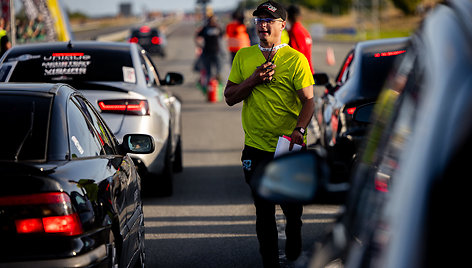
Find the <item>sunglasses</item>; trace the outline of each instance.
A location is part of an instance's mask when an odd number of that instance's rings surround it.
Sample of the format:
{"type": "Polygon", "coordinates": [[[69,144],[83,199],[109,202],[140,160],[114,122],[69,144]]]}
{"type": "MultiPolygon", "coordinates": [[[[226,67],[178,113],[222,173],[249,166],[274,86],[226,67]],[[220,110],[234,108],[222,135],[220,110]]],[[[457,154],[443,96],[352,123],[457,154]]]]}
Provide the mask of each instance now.
{"type": "Polygon", "coordinates": [[[259,25],[261,25],[265,23],[268,24],[272,24],[277,21],[279,22],[283,22],[283,20],[281,19],[264,18],[263,18],[254,18],[254,24],[259,25]]]}

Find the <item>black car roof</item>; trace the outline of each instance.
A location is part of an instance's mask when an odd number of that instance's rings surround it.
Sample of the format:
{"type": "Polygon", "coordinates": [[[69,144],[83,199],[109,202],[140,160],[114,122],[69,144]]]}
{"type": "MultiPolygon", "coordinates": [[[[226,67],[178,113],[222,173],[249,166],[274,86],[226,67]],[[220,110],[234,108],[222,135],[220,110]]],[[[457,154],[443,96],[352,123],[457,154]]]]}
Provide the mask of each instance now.
{"type": "Polygon", "coordinates": [[[32,92],[45,93],[56,94],[59,88],[65,84],[40,83],[0,83],[0,92],[3,91],[11,91],[32,92]]]}
{"type": "Polygon", "coordinates": [[[388,38],[372,40],[362,41],[357,43],[356,47],[362,51],[365,51],[370,49],[387,48],[390,46],[395,47],[397,47],[402,45],[406,45],[410,37],[400,37],[398,38],[388,38]]]}

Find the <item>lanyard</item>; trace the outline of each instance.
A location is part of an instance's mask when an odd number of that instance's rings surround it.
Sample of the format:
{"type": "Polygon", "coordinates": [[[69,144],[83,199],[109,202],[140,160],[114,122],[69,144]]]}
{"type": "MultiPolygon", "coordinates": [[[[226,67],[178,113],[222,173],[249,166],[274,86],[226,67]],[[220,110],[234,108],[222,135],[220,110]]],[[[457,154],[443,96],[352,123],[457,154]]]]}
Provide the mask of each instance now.
{"type": "Polygon", "coordinates": [[[265,48],[260,46],[260,44],[258,44],[260,50],[264,52],[267,52],[272,50],[276,51],[281,48],[287,46],[287,44],[283,43],[277,46],[272,47],[274,48],[265,48]]]}

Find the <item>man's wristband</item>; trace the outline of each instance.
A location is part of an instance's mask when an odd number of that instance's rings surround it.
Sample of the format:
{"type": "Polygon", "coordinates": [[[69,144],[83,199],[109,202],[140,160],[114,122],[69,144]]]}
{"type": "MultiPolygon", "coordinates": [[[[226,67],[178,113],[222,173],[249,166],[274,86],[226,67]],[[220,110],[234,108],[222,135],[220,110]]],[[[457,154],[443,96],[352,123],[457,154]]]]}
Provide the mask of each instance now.
{"type": "Polygon", "coordinates": [[[302,134],[303,135],[305,135],[306,131],[305,128],[301,127],[297,127],[293,130],[296,130],[302,134]]]}

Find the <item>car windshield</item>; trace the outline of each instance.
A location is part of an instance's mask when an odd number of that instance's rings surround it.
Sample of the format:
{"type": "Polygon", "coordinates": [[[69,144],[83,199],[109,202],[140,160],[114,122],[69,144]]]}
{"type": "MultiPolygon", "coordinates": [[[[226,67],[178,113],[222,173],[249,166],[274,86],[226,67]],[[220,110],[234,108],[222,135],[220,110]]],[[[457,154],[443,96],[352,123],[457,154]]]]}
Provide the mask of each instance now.
{"type": "Polygon", "coordinates": [[[362,89],[369,91],[373,90],[377,91],[381,89],[396,59],[404,55],[405,50],[396,50],[394,51],[390,51],[371,53],[367,53],[362,56],[363,57],[362,64],[361,68],[362,72],[361,80],[363,85],[362,89]]]}
{"type": "MultiPolygon", "coordinates": [[[[136,83],[136,75],[133,66],[131,56],[128,50],[105,50],[95,49],[91,50],[85,49],[83,50],[77,49],[73,52],[66,50],[56,50],[38,53],[24,54],[10,53],[6,61],[13,64],[14,68],[8,81],[15,82],[49,82],[56,83],[61,81],[66,82],[103,81],[116,81],[121,82],[136,83]]],[[[1,77],[7,78],[2,75],[1,77]]]]}
{"type": "Polygon", "coordinates": [[[0,136],[3,144],[0,153],[0,160],[13,161],[40,161],[46,159],[46,152],[50,113],[52,101],[51,97],[29,96],[25,96],[4,94],[0,94],[0,112],[3,116],[2,123],[6,127],[2,129],[0,136]]]}

